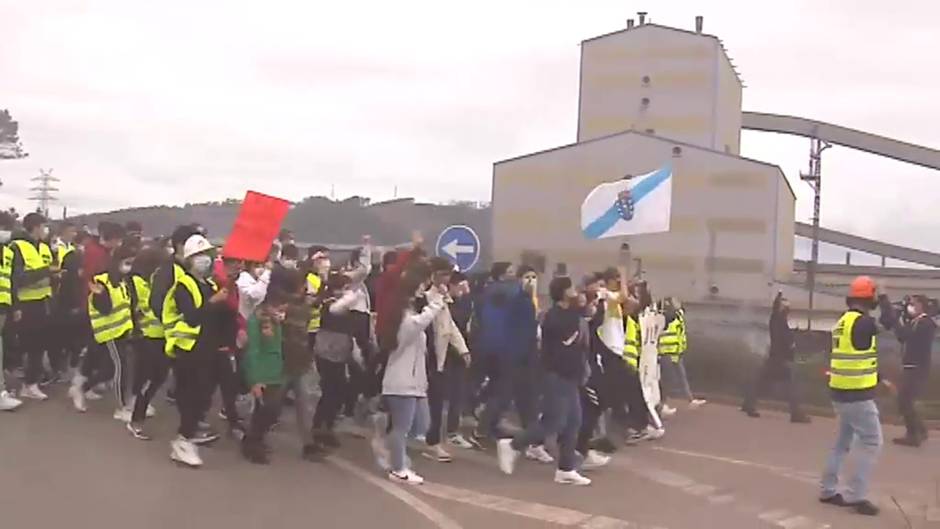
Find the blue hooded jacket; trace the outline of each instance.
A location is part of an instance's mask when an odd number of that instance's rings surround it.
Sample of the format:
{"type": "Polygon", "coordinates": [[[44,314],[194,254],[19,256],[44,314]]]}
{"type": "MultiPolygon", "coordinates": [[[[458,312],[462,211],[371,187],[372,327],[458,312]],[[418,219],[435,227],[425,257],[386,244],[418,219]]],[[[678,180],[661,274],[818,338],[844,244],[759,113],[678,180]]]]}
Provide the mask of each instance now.
{"type": "Polygon", "coordinates": [[[537,316],[530,296],[526,294],[519,283],[513,280],[494,282],[487,286],[483,293],[480,305],[480,329],[479,350],[482,354],[502,356],[520,361],[529,358],[535,351],[537,336],[537,316]]]}

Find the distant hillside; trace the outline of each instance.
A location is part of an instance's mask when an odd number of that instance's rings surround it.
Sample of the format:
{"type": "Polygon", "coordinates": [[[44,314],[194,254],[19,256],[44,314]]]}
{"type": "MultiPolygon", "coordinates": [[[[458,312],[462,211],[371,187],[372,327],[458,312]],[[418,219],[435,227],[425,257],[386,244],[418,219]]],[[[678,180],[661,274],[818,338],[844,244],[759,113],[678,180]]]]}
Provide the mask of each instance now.
{"type": "MultiPolygon", "coordinates": [[[[332,245],[357,245],[364,234],[370,234],[377,245],[395,245],[407,242],[415,228],[423,233],[430,247],[443,229],[452,224],[462,224],[472,227],[483,241],[484,253],[481,257],[483,263],[489,261],[488,251],[490,238],[490,208],[467,204],[441,205],[416,203],[413,199],[402,199],[372,204],[367,199],[355,197],[340,201],[334,201],[324,197],[309,197],[293,205],[285,222],[285,227],[292,230],[299,242],[332,245]]],[[[102,219],[123,223],[132,220],[141,221],[146,236],[168,235],[179,224],[198,222],[207,228],[211,237],[224,237],[231,229],[240,207],[240,201],[232,199],[223,202],[187,205],[180,207],[163,206],[136,208],[78,216],[71,219],[80,225],[86,224],[93,229],[102,219]]]]}

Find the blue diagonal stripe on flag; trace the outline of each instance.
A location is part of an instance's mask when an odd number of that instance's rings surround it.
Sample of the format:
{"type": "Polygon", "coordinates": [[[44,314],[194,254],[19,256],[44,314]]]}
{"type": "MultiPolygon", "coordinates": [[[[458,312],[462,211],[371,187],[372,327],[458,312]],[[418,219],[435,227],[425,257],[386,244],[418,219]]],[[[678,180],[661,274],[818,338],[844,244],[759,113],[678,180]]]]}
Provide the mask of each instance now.
{"type": "MultiPolygon", "coordinates": [[[[630,181],[625,181],[621,189],[628,189],[634,205],[638,205],[648,196],[662,184],[668,181],[672,175],[671,165],[667,165],[643,177],[630,181]]],[[[589,239],[596,239],[615,235],[607,234],[623,219],[618,201],[614,200],[600,215],[583,227],[583,233],[589,239]]],[[[596,187],[595,192],[602,187],[613,185],[609,183],[596,187]]],[[[581,209],[588,207],[587,200],[581,209]]],[[[664,206],[669,207],[669,202],[664,206]]],[[[668,219],[666,228],[668,230],[668,219]]],[[[585,214],[582,213],[582,220],[585,214]]]]}

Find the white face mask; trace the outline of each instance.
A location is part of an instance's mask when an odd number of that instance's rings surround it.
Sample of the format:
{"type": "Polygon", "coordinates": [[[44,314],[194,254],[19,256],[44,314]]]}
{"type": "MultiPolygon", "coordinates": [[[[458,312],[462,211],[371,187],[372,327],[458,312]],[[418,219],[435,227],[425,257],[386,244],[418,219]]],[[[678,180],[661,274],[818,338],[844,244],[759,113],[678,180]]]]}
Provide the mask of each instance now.
{"type": "Polygon", "coordinates": [[[208,275],[212,265],[212,258],[207,255],[199,255],[192,258],[192,271],[196,274],[205,277],[208,275]]]}
{"type": "Polygon", "coordinates": [[[295,260],[285,259],[287,260],[282,260],[281,264],[284,268],[291,269],[297,269],[297,261],[295,260]]]}
{"type": "Polygon", "coordinates": [[[11,231],[7,230],[0,230],[0,243],[6,243],[10,241],[12,235],[11,231]]]}
{"type": "Polygon", "coordinates": [[[168,255],[172,256],[175,252],[173,247],[166,247],[166,251],[168,255]]]}
{"type": "Polygon", "coordinates": [[[48,239],[50,235],[50,230],[49,226],[42,226],[40,232],[40,237],[43,239],[48,239]]]}
{"type": "Polygon", "coordinates": [[[126,275],[130,273],[132,268],[132,265],[128,263],[122,263],[119,268],[120,273],[126,275]]]}
{"type": "Polygon", "coordinates": [[[907,313],[911,316],[916,316],[917,314],[916,308],[912,305],[908,305],[907,308],[907,313]]]}

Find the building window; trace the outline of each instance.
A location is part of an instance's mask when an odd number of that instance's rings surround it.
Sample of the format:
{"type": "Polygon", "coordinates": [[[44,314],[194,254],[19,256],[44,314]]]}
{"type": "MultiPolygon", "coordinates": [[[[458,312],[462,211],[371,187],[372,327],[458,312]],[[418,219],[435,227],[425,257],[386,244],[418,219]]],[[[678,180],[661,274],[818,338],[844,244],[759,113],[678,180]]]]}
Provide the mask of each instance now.
{"type": "Polygon", "coordinates": [[[655,129],[647,128],[649,129],[645,129],[645,132],[646,134],[655,135],[655,129]]]}
{"type": "Polygon", "coordinates": [[[641,108],[645,109],[649,107],[650,103],[650,98],[644,96],[641,100],[641,108]]]}
{"type": "Polygon", "coordinates": [[[641,79],[642,85],[645,86],[649,86],[651,82],[651,80],[649,76],[648,75],[644,75],[641,79]]]}

